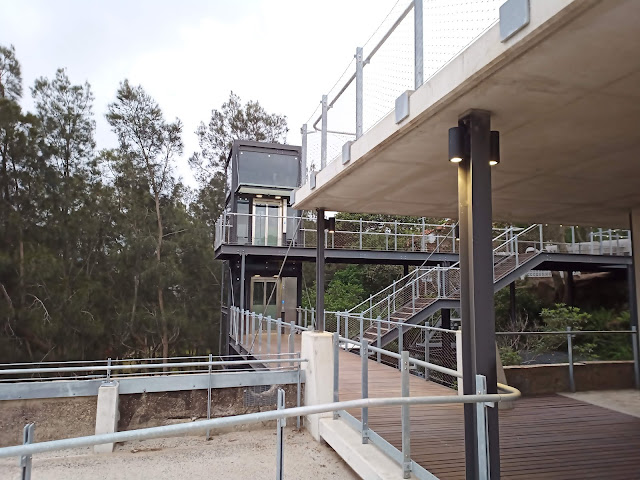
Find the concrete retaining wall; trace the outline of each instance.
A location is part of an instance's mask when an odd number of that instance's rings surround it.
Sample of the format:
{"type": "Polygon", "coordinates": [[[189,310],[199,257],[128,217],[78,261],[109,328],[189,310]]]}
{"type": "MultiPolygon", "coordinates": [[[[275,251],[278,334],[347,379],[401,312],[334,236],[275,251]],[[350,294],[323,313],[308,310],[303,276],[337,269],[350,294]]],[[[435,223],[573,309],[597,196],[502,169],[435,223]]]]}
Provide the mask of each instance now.
{"type": "MultiPolygon", "coordinates": [[[[43,441],[89,435],[93,435],[96,427],[96,413],[97,397],[16,400],[0,401],[0,447],[22,443],[22,429],[27,422],[35,422],[35,436],[37,441],[43,441]]],[[[119,431],[186,422],[206,418],[207,414],[207,390],[188,391],[119,395],[119,408],[120,418],[118,424],[119,431]]],[[[244,387],[212,389],[212,418],[271,410],[276,406],[244,406],[244,387]]],[[[296,407],[296,385],[282,386],[285,390],[286,407],[296,407]]],[[[262,428],[257,425],[248,425],[247,429],[262,428]]],[[[275,428],[275,422],[269,422],[269,428],[275,428]]]]}
{"type": "MultiPolygon", "coordinates": [[[[569,364],[554,364],[550,365],[504,366],[504,368],[508,384],[520,390],[523,395],[536,395],[570,391],[569,380],[569,364]]],[[[574,363],[574,372],[576,391],[623,389],[634,388],[634,378],[633,361],[619,361],[595,362],[574,363]]]]}

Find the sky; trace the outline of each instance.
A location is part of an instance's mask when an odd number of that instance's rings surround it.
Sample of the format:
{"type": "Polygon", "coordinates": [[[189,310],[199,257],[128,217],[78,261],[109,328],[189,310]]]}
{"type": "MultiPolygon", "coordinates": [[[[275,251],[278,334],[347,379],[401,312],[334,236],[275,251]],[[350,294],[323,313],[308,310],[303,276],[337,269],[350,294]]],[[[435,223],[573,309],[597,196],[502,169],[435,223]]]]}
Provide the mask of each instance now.
{"type": "Polygon", "coordinates": [[[73,83],[89,82],[95,95],[94,112],[97,124],[96,137],[98,148],[116,147],[116,140],[104,117],[108,104],[114,100],[119,83],[126,78],[134,84],[141,84],[158,102],[168,120],[179,118],[183,123],[184,154],[177,164],[177,172],[189,185],[194,183],[186,160],[198,147],[195,131],[200,122],[207,122],[213,108],[219,108],[233,90],[244,102],[257,99],[270,113],[286,114],[290,130],[287,143],[300,145],[300,126],[307,121],[319,103],[322,95],[332,87],[352,59],[356,48],[367,40],[395,4],[396,0],[112,0],[0,0],[0,45],[13,44],[22,67],[24,89],[23,108],[32,109],[29,89],[39,76],[53,77],[57,68],[64,67],[73,83]]]}

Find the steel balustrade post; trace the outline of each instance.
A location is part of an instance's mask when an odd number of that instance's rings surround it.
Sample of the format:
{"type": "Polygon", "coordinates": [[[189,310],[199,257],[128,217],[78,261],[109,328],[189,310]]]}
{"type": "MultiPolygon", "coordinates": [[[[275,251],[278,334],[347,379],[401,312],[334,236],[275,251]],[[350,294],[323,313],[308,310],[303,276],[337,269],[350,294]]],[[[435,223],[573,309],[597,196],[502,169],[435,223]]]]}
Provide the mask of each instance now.
{"type": "Polygon", "coordinates": [[[363,248],[363,222],[361,217],[359,220],[359,249],[362,250],[363,248]]]}
{"type": "Polygon", "coordinates": [[[423,84],[424,66],[423,21],[423,0],[414,0],[414,79],[414,90],[416,90],[423,84]]]}
{"type": "Polygon", "coordinates": [[[271,329],[272,331],[271,320],[272,320],[270,316],[266,316],[267,328],[267,355],[271,355],[271,329]]]}
{"type": "Polygon", "coordinates": [[[253,340],[255,337],[255,312],[251,312],[249,313],[250,325],[250,334],[251,340],[250,344],[253,345],[253,340]]]}
{"type": "MultiPolygon", "coordinates": [[[[397,324],[396,327],[398,331],[398,353],[400,354],[404,350],[404,346],[403,331],[402,324],[397,324]]],[[[398,368],[401,369],[402,367],[402,358],[398,359],[398,368]]]]}
{"type": "MultiPolygon", "coordinates": [[[[360,351],[361,359],[361,373],[362,399],[368,398],[368,342],[364,339],[360,339],[361,345],[360,351]]],[[[368,433],[368,407],[363,407],[361,412],[362,428],[362,443],[367,445],[369,436],[368,433]]]]}
{"type": "Polygon", "coordinates": [[[394,251],[396,251],[398,250],[397,243],[397,238],[398,234],[397,229],[397,220],[394,220],[394,251]]]}
{"type": "MultiPolygon", "coordinates": [[[[301,365],[299,362],[297,365],[297,388],[296,397],[297,395],[296,402],[297,402],[296,406],[299,407],[301,406],[301,365]]],[[[301,426],[301,416],[297,414],[296,421],[296,425],[298,430],[300,430],[301,426]]],[[[298,355],[298,358],[300,358],[300,355],[298,355]]]]}
{"type": "Polygon", "coordinates": [[[541,252],[544,250],[543,233],[543,225],[541,224],[539,224],[539,234],[540,250],[541,252]]]}
{"type": "MultiPolygon", "coordinates": [[[[322,112],[321,116],[322,120],[321,127],[321,169],[325,168],[327,160],[327,131],[328,127],[327,122],[328,102],[327,95],[323,95],[321,101],[321,106],[322,112]]],[[[318,237],[317,241],[319,244],[320,240],[318,237]]]]}
{"type": "MultiPolygon", "coordinates": [[[[339,339],[340,335],[338,331],[333,334],[332,342],[333,346],[334,369],[333,372],[333,402],[339,402],[339,339]]],[[[337,411],[333,411],[333,419],[336,420],[338,419],[338,415],[337,411]]]]}
{"type": "MultiPolygon", "coordinates": [[[[401,425],[402,453],[403,459],[402,463],[403,473],[403,478],[407,479],[411,477],[411,456],[410,433],[410,409],[409,405],[401,405],[401,425]]],[[[401,351],[401,397],[410,397],[409,357],[409,351],[401,351]]]]}
{"type": "Polygon", "coordinates": [[[515,261],[516,269],[519,265],[519,261],[518,244],[518,235],[515,235],[514,238],[514,245],[515,261]]]}
{"type": "Polygon", "coordinates": [[[110,356],[107,360],[106,380],[107,382],[111,382],[111,372],[112,360],[110,356]]]}
{"type": "Polygon", "coordinates": [[[336,332],[339,334],[341,330],[341,323],[340,321],[341,315],[340,313],[336,313],[336,332]]]}
{"type": "Polygon", "coordinates": [[[573,358],[572,339],[571,326],[566,326],[567,334],[567,342],[569,370],[569,385],[572,392],[576,391],[575,387],[574,368],[573,358]]]}
{"type": "Polygon", "coordinates": [[[613,253],[613,248],[612,235],[612,231],[613,230],[609,229],[608,242],[609,240],[609,254],[612,255],[613,253]]]}
{"type": "MultiPolygon", "coordinates": [[[[345,316],[344,329],[344,337],[345,339],[349,339],[350,338],[349,333],[349,315],[347,314],[346,318],[345,316]]],[[[345,351],[348,349],[348,345],[346,341],[344,347],[345,351]]]]}
{"type": "MultiPolygon", "coordinates": [[[[490,480],[489,442],[488,435],[488,425],[486,411],[487,405],[483,402],[477,402],[475,406],[477,418],[477,434],[478,456],[478,466],[479,480],[490,480]]],[[[487,394],[486,378],[482,375],[476,375],[476,394],[483,395],[487,394]]]]}
{"type": "Polygon", "coordinates": [[[575,253],[575,226],[571,226],[571,234],[572,250],[571,248],[572,253],[575,253]]]}
{"type": "Polygon", "coordinates": [[[363,70],[364,66],[363,55],[363,47],[357,47],[355,56],[356,62],[356,104],[356,140],[362,136],[363,132],[363,70]]]}
{"type": "Polygon", "coordinates": [[[603,232],[602,228],[599,228],[599,254],[602,255],[603,253],[603,232]]]}
{"type": "Polygon", "coordinates": [[[312,306],[311,311],[311,331],[316,330],[315,314],[315,310],[312,306]]]}
{"type": "Polygon", "coordinates": [[[244,345],[244,315],[245,315],[244,311],[240,310],[239,312],[239,316],[240,336],[240,345],[244,345]]]}
{"type": "MultiPolygon", "coordinates": [[[[376,347],[381,350],[381,318],[379,315],[377,318],[377,334],[376,347]]],[[[376,355],[377,355],[377,362],[381,364],[381,353],[379,350],[376,355]]]]}
{"type": "Polygon", "coordinates": [[[638,337],[637,328],[635,325],[631,327],[632,332],[631,336],[632,342],[632,346],[634,362],[634,372],[635,388],[640,390],[640,368],[638,348],[638,337]]]}
{"type": "MultiPolygon", "coordinates": [[[[276,471],[276,480],[283,480],[283,462],[284,458],[283,454],[284,442],[284,428],[286,425],[286,418],[281,418],[277,420],[277,448],[276,471]]],[[[279,387],[277,395],[277,409],[280,410],[285,408],[285,391],[279,387]]]]}
{"type": "MultiPolygon", "coordinates": [[[[281,319],[276,319],[277,337],[277,354],[279,360],[281,358],[282,350],[282,324],[281,319]]],[[[281,368],[281,364],[279,361],[277,364],[277,368],[279,369],[281,368]]]]}
{"type": "MultiPolygon", "coordinates": [[[[289,356],[292,360],[294,353],[295,348],[294,341],[294,334],[295,322],[291,321],[290,324],[289,345],[289,356]]],[[[294,366],[294,362],[290,362],[289,364],[291,368],[294,366]]]]}
{"type": "MultiPolygon", "coordinates": [[[[20,458],[19,465],[21,469],[21,480],[31,480],[32,462],[32,455],[30,454],[28,455],[22,455],[20,458]]],[[[34,442],[34,435],[35,423],[29,423],[24,426],[23,431],[23,445],[30,444],[34,442]]]]}
{"type": "MultiPolygon", "coordinates": [[[[425,362],[429,363],[430,359],[430,338],[429,331],[426,327],[424,330],[425,334],[425,344],[424,348],[425,362]]],[[[425,367],[425,380],[429,381],[430,375],[429,369],[425,367]]],[[[442,341],[441,342],[443,351],[447,351],[444,349],[445,335],[443,331],[441,334],[442,341]]]]}
{"type": "Polygon", "coordinates": [[[359,317],[359,340],[362,341],[364,336],[364,315],[361,313],[359,317]]]}
{"type": "Polygon", "coordinates": [[[258,349],[260,353],[261,355],[262,353],[262,341],[263,325],[262,327],[263,321],[263,315],[259,313],[258,318],[259,326],[258,345],[258,349]]]}
{"type": "Polygon", "coordinates": [[[425,234],[426,228],[425,223],[425,219],[426,218],[422,217],[421,222],[421,250],[422,252],[426,251],[425,234]]]}
{"type": "MultiPolygon", "coordinates": [[[[211,382],[212,378],[212,364],[213,358],[212,354],[209,354],[208,367],[208,380],[207,403],[207,420],[211,419],[211,392],[212,386],[211,382]]],[[[210,440],[211,436],[210,435],[210,429],[207,429],[206,434],[206,440],[210,440]]]]}
{"type": "Polygon", "coordinates": [[[307,160],[307,143],[308,139],[307,137],[308,133],[307,124],[303,124],[301,128],[302,141],[301,150],[301,173],[302,179],[301,183],[302,185],[307,183],[308,176],[307,165],[308,165],[307,160]]]}

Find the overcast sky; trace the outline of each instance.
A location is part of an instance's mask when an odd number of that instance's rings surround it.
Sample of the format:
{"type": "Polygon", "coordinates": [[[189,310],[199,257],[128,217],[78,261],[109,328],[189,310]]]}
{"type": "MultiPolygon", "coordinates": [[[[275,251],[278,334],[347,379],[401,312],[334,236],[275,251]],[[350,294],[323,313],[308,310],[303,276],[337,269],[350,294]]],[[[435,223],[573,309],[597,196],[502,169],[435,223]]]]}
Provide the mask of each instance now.
{"type": "Polygon", "coordinates": [[[322,94],[331,87],[353,57],[356,46],[365,42],[395,4],[395,0],[90,0],[0,0],[0,45],[14,44],[22,67],[25,92],[23,106],[30,109],[32,104],[28,88],[38,76],[52,77],[58,67],[65,67],[73,83],[90,82],[96,98],[94,108],[97,125],[98,148],[115,146],[115,140],[104,118],[107,104],[113,100],[120,81],[127,78],[135,84],[141,84],[159,103],[168,119],[180,118],[184,125],[185,153],[178,170],[180,175],[190,182],[186,159],[198,146],[194,132],[199,122],[208,120],[212,109],[219,108],[233,90],[244,101],[257,100],[270,112],[287,115],[290,131],[287,142],[300,145],[299,129],[316,107],[322,94]]]}

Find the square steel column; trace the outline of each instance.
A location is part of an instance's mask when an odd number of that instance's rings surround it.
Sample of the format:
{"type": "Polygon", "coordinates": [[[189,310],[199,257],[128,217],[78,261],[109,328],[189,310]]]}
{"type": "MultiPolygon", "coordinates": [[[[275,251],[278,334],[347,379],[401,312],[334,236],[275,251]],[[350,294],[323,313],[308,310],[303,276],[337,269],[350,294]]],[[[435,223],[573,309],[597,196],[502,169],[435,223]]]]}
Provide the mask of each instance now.
{"type": "Polygon", "coordinates": [[[324,313],[325,275],[325,216],[325,211],[322,207],[317,210],[317,231],[316,264],[316,321],[317,325],[316,329],[319,331],[325,331],[324,313]]]}
{"type": "MultiPolygon", "coordinates": [[[[467,155],[458,165],[458,187],[460,242],[461,299],[463,364],[463,390],[465,395],[476,393],[476,373],[486,376],[488,393],[497,393],[497,383],[493,279],[491,179],[490,154],[490,114],[483,111],[472,111],[459,120],[459,126],[464,129],[467,155]]],[[[465,426],[466,479],[478,479],[478,453],[475,405],[468,404],[464,406],[465,426]]],[[[498,416],[498,408],[488,408],[490,467],[491,479],[500,479],[498,416]]]]}

